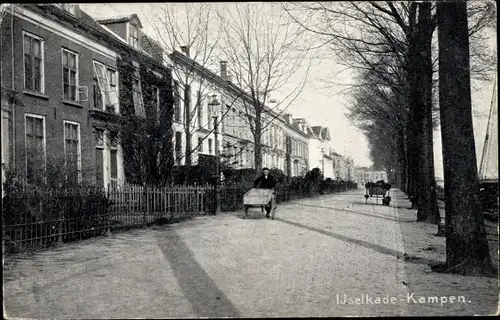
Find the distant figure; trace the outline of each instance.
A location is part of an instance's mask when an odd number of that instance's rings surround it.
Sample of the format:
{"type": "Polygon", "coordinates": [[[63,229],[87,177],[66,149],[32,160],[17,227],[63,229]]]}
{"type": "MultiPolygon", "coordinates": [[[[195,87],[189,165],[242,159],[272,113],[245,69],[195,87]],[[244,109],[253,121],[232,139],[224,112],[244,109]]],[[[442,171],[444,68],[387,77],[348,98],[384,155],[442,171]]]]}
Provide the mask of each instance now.
{"type": "MultiPolygon", "coordinates": [[[[262,174],[255,181],[253,185],[253,188],[267,189],[274,189],[276,185],[276,181],[273,176],[269,174],[269,169],[265,166],[262,170],[262,174]]],[[[271,209],[271,205],[272,199],[265,207],[266,213],[266,217],[268,217],[269,219],[271,209]]]]}

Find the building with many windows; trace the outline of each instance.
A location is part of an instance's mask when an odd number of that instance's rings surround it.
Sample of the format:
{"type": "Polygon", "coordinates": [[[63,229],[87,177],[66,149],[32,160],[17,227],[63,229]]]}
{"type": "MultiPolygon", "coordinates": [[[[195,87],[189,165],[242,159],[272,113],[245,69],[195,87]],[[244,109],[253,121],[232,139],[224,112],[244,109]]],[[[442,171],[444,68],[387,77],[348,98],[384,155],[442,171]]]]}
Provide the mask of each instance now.
{"type": "Polygon", "coordinates": [[[357,181],[356,181],[360,187],[365,185],[366,183],[371,182],[376,182],[382,180],[388,183],[388,176],[386,171],[376,171],[365,168],[358,168],[357,173],[357,181]]]}
{"type": "MultiPolygon", "coordinates": [[[[186,125],[186,115],[190,115],[189,121],[192,151],[192,163],[196,164],[200,155],[213,156],[215,145],[213,116],[217,116],[219,122],[219,148],[222,160],[237,169],[253,168],[255,155],[254,148],[254,138],[249,126],[249,118],[252,114],[250,97],[232,82],[228,73],[226,61],[220,61],[219,72],[214,72],[194,61],[189,55],[189,48],[183,47],[182,52],[176,51],[169,55],[174,71],[176,99],[176,114],[174,127],[176,152],[179,166],[185,164],[186,125]],[[210,105],[213,94],[218,97],[219,108],[210,105]],[[187,104],[182,97],[189,97],[187,104]]],[[[262,148],[262,166],[279,169],[285,172],[290,168],[289,175],[293,176],[302,174],[307,167],[308,143],[308,134],[300,130],[291,123],[273,112],[271,106],[268,102],[267,112],[275,118],[272,122],[264,121],[264,129],[261,140],[262,148]]]]}
{"type": "Polygon", "coordinates": [[[158,111],[162,108],[159,97],[161,90],[171,90],[170,87],[155,87],[146,81],[139,69],[146,69],[160,78],[171,78],[170,72],[151,48],[155,43],[140,32],[141,25],[137,16],[97,22],[75,4],[28,4],[24,5],[13,5],[3,14],[1,43],[2,49],[2,167],[15,171],[16,175],[23,177],[29,182],[46,181],[59,173],[66,182],[81,182],[106,186],[125,182],[124,151],[115,138],[120,117],[131,110],[139,117],[147,117],[142,95],[146,91],[158,99],[152,101],[158,111]],[[120,65],[126,56],[136,69],[130,79],[122,74],[120,65]],[[125,88],[133,88],[133,105],[126,107],[122,104],[125,88]]]}

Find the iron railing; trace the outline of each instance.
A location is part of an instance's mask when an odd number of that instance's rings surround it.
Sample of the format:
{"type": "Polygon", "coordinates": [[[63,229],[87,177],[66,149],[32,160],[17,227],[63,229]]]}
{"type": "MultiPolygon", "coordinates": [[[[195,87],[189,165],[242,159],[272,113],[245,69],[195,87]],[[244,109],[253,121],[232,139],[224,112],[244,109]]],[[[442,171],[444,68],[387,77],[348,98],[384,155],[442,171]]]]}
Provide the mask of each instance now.
{"type": "MultiPolygon", "coordinates": [[[[106,189],[93,187],[82,187],[61,190],[49,189],[26,188],[7,191],[3,199],[2,211],[3,229],[3,243],[7,253],[37,250],[44,247],[81,240],[97,236],[113,233],[132,228],[139,228],[151,225],[162,224],[199,215],[213,214],[215,210],[215,191],[213,185],[152,187],[126,185],[110,187],[106,189]]],[[[276,194],[278,203],[312,196],[324,193],[344,192],[356,186],[345,183],[336,183],[315,188],[305,185],[286,185],[277,187],[276,194]]],[[[222,212],[236,211],[242,209],[244,195],[251,187],[238,185],[223,185],[220,192],[222,212]]]]}

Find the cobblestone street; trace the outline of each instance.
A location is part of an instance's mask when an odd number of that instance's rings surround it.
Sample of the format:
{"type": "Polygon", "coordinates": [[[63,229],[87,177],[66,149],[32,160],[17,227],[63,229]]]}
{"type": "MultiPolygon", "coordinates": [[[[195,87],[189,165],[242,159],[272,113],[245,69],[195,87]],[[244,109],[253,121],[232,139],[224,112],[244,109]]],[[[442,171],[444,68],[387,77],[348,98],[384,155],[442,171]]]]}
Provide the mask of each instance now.
{"type": "Polygon", "coordinates": [[[280,204],[276,220],[267,220],[259,210],[252,209],[247,220],[241,219],[241,212],[211,217],[203,217],[163,227],[117,234],[107,238],[98,238],[39,253],[34,256],[7,261],[4,267],[4,306],[7,317],[36,318],[155,318],[193,317],[362,316],[435,315],[488,315],[497,312],[498,285],[496,279],[467,277],[432,273],[427,265],[444,261],[444,238],[434,236],[438,227],[415,222],[416,211],[407,209],[409,203],[398,190],[391,190],[393,199],[389,207],[375,204],[374,197],[364,204],[363,189],[349,192],[280,204]]]}

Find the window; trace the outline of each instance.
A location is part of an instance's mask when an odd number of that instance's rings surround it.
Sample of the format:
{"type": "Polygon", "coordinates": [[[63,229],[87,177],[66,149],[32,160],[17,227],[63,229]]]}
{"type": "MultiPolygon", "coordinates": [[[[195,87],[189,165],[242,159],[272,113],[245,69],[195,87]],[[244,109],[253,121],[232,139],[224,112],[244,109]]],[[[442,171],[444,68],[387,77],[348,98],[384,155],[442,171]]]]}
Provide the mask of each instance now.
{"type": "Polygon", "coordinates": [[[68,182],[73,183],[77,183],[80,178],[80,139],[79,124],[74,122],[64,121],[64,138],[65,144],[64,148],[65,156],[65,161],[67,173],[67,178],[68,182]]]}
{"type": "Polygon", "coordinates": [[[43,116],[26,114],[25,119],[26,152],[27,166],[27,179],[30,183],[44,178],[46,156],[45,151],[45,120],[43,116]]]}
{"type": "Polygon", "coordinates": [[[133,94],[135,114],[138,116],[145,117],[145,112],[143,102],[142,92],[141,88],[141,84],[139,79],[133,79],[133,94]]]}
{"type": "Polygon", "coordinates": [[[104,129],[95,129],[94,135],[95,139],[95,144],[96,148],[95,150],[95,154],[96,186],[104,186],[104,129]]]}
{"type": "Polygon", "coordinates": [[[203,141],[204,139],[200,137],[198,139],[198,148],[199,152],[203,152],[203,141]]]}
{"type": "Polygon", "coordinates": [[[106,110],[110,112],[117,113],[118,113],[117,107],[118,105],[118,97],[117,92],[118,94],[117,79],[117,71],[110,68],[107,68],[108,81],[109,85],[109,90],[107,93],[107,99],[106,110]]]}
{"type": "Polygon", "coordinates": [[[208,139],[208,152],[211,156],[212,152],[212,139],[208,139]]]}
{"type": "Polygon", "coordinates": [[[155,86],[152,86],[153,91],[152,94],[153,104],[155,107],[156,116],[157,122],[158,124],[160,121],[160,112],[159,93],[159,88],[155,86]]]}
{"type": "Polygon", "coordinates": [[[94,108],[102,110],[104,105],[103,97],[102,92],[100,88],[98,79],[94,75],[93,82],[93,98],[94,108]]]}
{"type": "Polygon", "coordinates": [[[23,32],[24,73],[24,88],[28,90],[44,93],[44,43],[42,38],[23,32]]]}
{"type": "Polygon", "coordinates": [[[94,73],[94,108],[114,113],[118,111],[117,108],[118,104],[117,89],[117,72],[96,61],[93,61],[94,73]]]}
{"type": "Polygon", "coordinates": [[[5,170],[10,169],[11,159],[12,133],[12,125],[11,116],[10,112],[3,109],[1,111],[2,118],[1,121],[1,144],[2,178],[2,183],[4,182],[5,176],[5,170]]]}
{"type": "Polygon", "coordinates": [[[104,148],[104,130],[102,129],[95,129],[95,143],[96,147],[100,148],[104,148]]]}
{"type": "Polygon", "coordinates": [[[129,38],[129,44],[133,47],[137,49],[139,49],[139,32],[137,27],[131,24],[129,24],[129,33],[130,31],[129,38]]]}
{"type": "Polygon", "coordinates": [[[115,188],[117,187],[118,169],[117,162],[117,150],[115,149],[111,149],[110,152],[110,179],[111,187],[115,188]]]}
{"type": "Polygon", "coordinates": [[[76,14],[76,6],[75,4],[59,3],[61,4],[56,4],[56,6],[65,11],[70,13],[74,15],[76,14]]]}
{"type": "Polygon", "coordinates": [[[175,115],[175,121],[180,122],[181,122],[181,102],[180,89],[180,85],[179,81],[175,80],[174,83],[174,94],[175,112],[174,117],[175,115]]]}
{"type": "Polygon", "coordinates": [[[198,125],[199,127],[203,127],[203,108],[202,101],[201,92],[202,91],[198,90],[197,95],[197,100],[198,118],[198,125]]]}
{"type": "Polygon", "coordinates": [[[62,49],[62,61],[63,83],[63,96],[64,100],[73,101],[78,101],[77,89],[78,85],[78,55],[75,53],[65,49],[62,49]]]}

